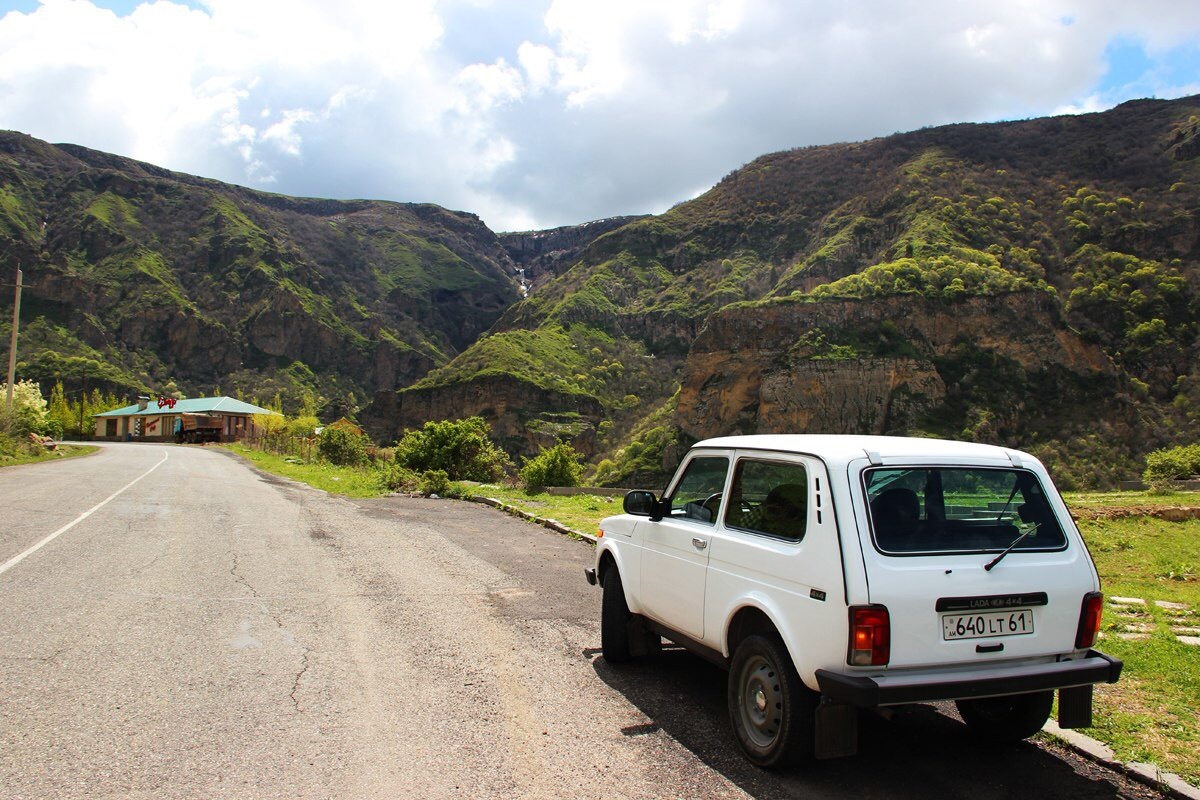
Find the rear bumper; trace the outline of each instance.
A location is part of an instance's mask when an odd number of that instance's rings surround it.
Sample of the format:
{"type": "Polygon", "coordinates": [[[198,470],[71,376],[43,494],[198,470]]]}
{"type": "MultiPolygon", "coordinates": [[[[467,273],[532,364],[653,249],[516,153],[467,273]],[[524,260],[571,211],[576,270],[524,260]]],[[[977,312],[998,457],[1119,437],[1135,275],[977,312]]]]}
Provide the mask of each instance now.
{"type": "Polygon", "coordinates": [[[1104,683],[1116,683],[1124,666],[1121,661],[1095,650],[1090,650],[1083,659],[1032,665],[1027,664],[968,670],[957,672],[884,674],[870,677],[841,674],[822,669],[815,671],[820,692],[830,699],[863,708],[912,703],[1008,695],[1104,683]]]}

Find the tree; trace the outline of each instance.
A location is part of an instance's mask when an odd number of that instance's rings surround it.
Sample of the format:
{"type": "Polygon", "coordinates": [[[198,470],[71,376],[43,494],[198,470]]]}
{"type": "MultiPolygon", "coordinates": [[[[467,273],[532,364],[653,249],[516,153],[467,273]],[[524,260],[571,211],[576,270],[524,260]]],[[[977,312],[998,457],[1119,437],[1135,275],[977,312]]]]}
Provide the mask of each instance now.
{"type": "Polygon", "coordinates": [[[371,443],[367,437],[350,428],[338,426],[326,426],[319,437],[317,449],[321,458],[332,464],[344,466],[358,466],[368,462],[367,446],[371,443]]]}
{"type": "Polygon", "coordinates": [[[51,392],[47,407],[46,417],[48,421],[60,435],[68,431],[76,431],[79,426],[79,416],[73,412],[71,406],[66,400],[64,387],[61,380],[56,382],[51,392]]]}
{"type": "Polygon", "coordinates": [[[507,455],[489,439],[491,428],[480,416],[461,420],[424,423],[423,429],[407,431],[396,445],[396,461],[405,467],[420,473],[435,470],[444,470],[450,480],[469,480],[485,482],[499,480],[512,465],[507,455]]]}
{"type": "Polygon", "coordinates": [[[527,488],[551,486],[571,487],[579,485],[583,470],[580,460],[581,456],[570,444],[560,442],[556,447],[548,449],[542,448],[538,455],[531,459],[526,458],[520,475],[527,488]]]}
{"type": "MultiPolygon", "coordinates": [[[[0,429],[13,435],[22,436],[32,432],[40,433],[45,425],[47,402],[43,397],[38,382],[30,380],[22,380],[15,383],[13,387],[13,397],[11,411],[6,408],[0,408],[0,429]]],[[[7,398],[8,384],[5,382],[0,385],[0,394],[7,398]]]]}

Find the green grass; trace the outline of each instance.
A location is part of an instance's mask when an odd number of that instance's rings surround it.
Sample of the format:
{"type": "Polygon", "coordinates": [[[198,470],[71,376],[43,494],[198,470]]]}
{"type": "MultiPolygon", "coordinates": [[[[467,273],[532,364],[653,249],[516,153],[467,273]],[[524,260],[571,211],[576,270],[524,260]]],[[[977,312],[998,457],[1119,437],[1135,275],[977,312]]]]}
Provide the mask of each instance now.
{"type": "MultiPolygon", "coordinates": [[[[1200,520],[1171,522],[1143,515],[1116,519],[1081,520],[1079,524],[1094,558],[1107,597],[1141,598],[1146,605],[1131,605],[1127,614],[1110,605],[1106,610],[1100,648],[1126,662],[1120,683],[1096,688],[1096,727],[1087,732],[1111,746],[1121,760],[1151,762],[1200,786],[1200,722],[1195,705],[1200,695],[1200,647],[1183,644],[1171,633],[1171,626],[1200,627],[1200,520]],[[1156,605],[1156,601],[1186,604],[1188,613],[1173,613],[1156,605]],[[1149,639],[1126,640],[1117,634],[1140,631],[1151,634],[1149,639]]],[[[1135,493],[1129,505],[1144,507],[1162,503],[1168,505],[1200,505],[1200,495],[1177,494],[1169,504],[1160,496],[1135,493]]],[[[1103,507],[1116,507],[1111,498],[1104,498],[1103,507]]]]}
{"type": "Polygon", "coordinates": [[[366,468],[339,467],[322,462],[305,463],[293,457],[270,454],[238,444],[224,446],[264,471],[305,483],[330,493],[359,498],[376,497],[389,493],[380,484],[378,473],[374,469],[366,468]]]}
{"type": "Polygon", "coordinates": [[[22,451],[16,453],[0,452],[0,467],[59,460],[86,455],[99,451],[98,447],[90,445],[75,445],[59,444],[55,450],[51,451],[43,449],[30,452],[22,451]]]}
{"type": "Polygon", "coordinates": [[[1063,492],[1063,498],[1069,508],[1087,510],[1101,508],[1154,508],[1177,507],[1200,507],[1200,492],[1175,492],[1155,493],[1147,491],[1115,491],[1113,492],[1063,492]]]}
{"type": "Polygon", "coordinates": [[[493,498],[543,518],[551,518],[576,531],[593,535],[597,533],[599,520],[622,512],[622,496],[589,495],[559,496],[542,493],[531,495],[517,487],[486,484],[473,488],[462,487],[463,495],[475,495],[493,498]]]}

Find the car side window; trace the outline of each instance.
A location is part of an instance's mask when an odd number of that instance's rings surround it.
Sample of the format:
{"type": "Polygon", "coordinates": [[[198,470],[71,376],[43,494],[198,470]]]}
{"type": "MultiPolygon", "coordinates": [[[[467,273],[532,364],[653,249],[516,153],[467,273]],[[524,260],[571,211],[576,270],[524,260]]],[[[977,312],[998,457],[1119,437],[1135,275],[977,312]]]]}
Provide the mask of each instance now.
{"type": "Polygon", "coordinates": [[[803,464],[742,459],[736,467],[725,518],[726,526],[795,541],[801,541],[806,533],[809,491],[807,471],[803,464]]]}
{"type": "Polygon", "coordinates": [[[700,457],[692,460],[681,477],[670,499],[672,518],[684,518],[712,525],[716,520],[728,470],[729,460],[723,457],[700,457]]]}

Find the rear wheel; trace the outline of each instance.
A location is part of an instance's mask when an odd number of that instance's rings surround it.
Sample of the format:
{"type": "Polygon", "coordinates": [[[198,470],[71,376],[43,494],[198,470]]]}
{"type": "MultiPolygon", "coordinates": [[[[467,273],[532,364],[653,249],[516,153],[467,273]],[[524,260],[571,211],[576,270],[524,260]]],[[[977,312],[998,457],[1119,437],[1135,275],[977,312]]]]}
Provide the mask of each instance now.
{"type": "Polygon", "coordinates": [[[606,662],[619,663],[629,661],[632,657],[629,627],[632,615],[626,602],[620,574],[616,567],[612,566],[605,572],[602,583],[601,636],[601,649],[606,662]]]}
{"type": "Polygon", "coordinates": [[[964,722],[973,735],[982,740],[990,742],[1010,742],[1022,740],[1041,730],[1049,716],[1053,701],[1053,691],[1038,692],[1000,697],[956,701],[956,706],[964,722]]]}
{"type": "Polygon", "coordinates": [[[749,761],[763,768],[781,767],[813,756],[816,696],[801,683],[784,644],[777,636],[751,635],[741,642],[732,658],[727,697],[731,720],[737,740],[749,761]]]}

